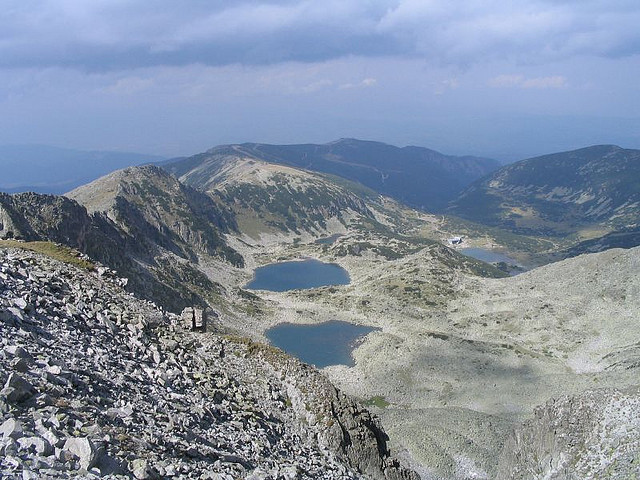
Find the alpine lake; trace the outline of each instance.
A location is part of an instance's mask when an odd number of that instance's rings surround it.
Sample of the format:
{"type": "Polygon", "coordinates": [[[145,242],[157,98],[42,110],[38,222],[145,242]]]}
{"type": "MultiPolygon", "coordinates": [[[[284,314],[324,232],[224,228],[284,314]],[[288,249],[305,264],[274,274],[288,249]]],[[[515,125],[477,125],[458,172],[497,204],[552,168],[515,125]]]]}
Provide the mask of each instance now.
{"type": "MultiPolygon", "coordinates": [[[[332,365],[341,365],[354,366],[352,352],[363,340],[367,334],[378,329],[335,320],[312,325],[285,323],[279,324],[267,330],[265,334],[270,343],[303,361],[321,368],[332,365]]],[[[276,263],[257,268],[254,273],[254,279],[244,287],[253,290],[264,290],[282,292],[297,289],[309,289],[334,285],[346,285],[350,283],[348,272],[338,265],[311,259],[276,263]]]]}

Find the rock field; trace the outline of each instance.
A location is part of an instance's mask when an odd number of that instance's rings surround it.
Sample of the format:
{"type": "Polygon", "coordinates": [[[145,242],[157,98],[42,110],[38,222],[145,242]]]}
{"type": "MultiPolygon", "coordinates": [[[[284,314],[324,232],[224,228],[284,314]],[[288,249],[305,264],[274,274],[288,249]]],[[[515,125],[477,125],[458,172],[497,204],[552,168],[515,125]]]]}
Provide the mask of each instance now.
{"type": "Polygon", "coordinates": [[[0,478],[109,478],[292,479],[315,478],[338,479],[366,478],[381,479],[416,479],[416,475],[400,466],[387,449],[387,438],[376,417],[334,388],[322,374],[275,349],[242,338],[186,331],[176,315],[166,313],[150,302],[138,300],[121,288],[124,282],[103,266],[89,272],[31,252],[15,249],[0,249],[0,396],[0,478]]]}

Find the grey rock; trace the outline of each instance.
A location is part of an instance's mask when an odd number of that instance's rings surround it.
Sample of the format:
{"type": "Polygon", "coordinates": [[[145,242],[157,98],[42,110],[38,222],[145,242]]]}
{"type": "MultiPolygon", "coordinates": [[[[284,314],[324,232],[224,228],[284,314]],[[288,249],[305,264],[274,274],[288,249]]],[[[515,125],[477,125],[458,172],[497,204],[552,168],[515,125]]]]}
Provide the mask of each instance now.
{"type": "Polygon", "coordinates": [[[11,373],[0,394],[4,396],[8,402],[14,404],[24,401],[32,396],[35,390],[33,385],[18,374],[16,373],[11,373]]]}
{"type": "Polygon", "coordinates": [[[3,422],[0,426],[0,435],[4,438],[11,438],[15,439],[21,437],[23,430],[22,426],[22,422],[13,418],[9,418],[3,422]]]}
{"type": "Polygon", "coordinates": [[[143,459],[136,459],[131,462],[131,470],[135,478],[139,480],[146,480],[154,477],[150,468],[149,468],[147,460],[143,459]]]}
{"type": "Polygon", "coordinates": [[[4,351],[12,355],[13,356],[27,360],[30,362],[33,362],[33,357],[23,348],[19,346],[11,345],[4,348],[4,351]]]}
{"type": "Polygon", "coordinates": [[[18,444],[22,450],[31,450],[38,455],[47,456],[51,455],[53,451],[51,444],[45,439],[37,436],[31,436],[29,437],[23,437],[18,439],[18,444]]]}
{"type": "Polygon", "coordinates": [[[27,310],[28,302],[22,298],[18,297],[19,298],[14,298],[13,301],[14,306],[24,311],[25,310],[27,310]]]}
{"type": "Polygon", "coordinates": [[[84,437],[72,437],[67,439],[63,447],[63,451],[70,453],[79,458],[80,469],[88,470],[94,466],[98,458],[98,452],[92,441],[88,438],[84,437]]]}

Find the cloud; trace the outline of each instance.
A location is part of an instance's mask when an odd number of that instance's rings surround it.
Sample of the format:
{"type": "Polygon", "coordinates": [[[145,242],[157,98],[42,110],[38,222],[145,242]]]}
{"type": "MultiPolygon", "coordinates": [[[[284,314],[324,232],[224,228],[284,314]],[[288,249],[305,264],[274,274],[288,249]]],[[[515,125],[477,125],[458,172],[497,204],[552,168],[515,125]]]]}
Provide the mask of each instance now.
{"type": "Polygon", "coordinates": [[[542,62],[580,55],[618,57],[640,55],[640,4],[633,0],[521,0],[513,3],[496,0],[461,0],[455,3],[444,0],[285,0],[237,0],[233,2],[192,0],[177,2],[170,0],[93,0],[89,2],[74,0],[5,0],[0,15],[0,68],[58,66],[93,71],[124,70],[136,67],[197,64],[214,65],[244,64],[249,65],[323,61],[351,56],[421,58],[445,64],[466,65],[496,59],[510,59],[522,62],[542,62]]]}
{"type": "Polygon", "coordinates": [[[121,95],[133,95],[147,90],[154,85],[154,81],[152,79],[135,77],[120,78],[113,84],[101,89],[104,92],[120,96],[121,95]]]}
{"type": "Polygon", "coordinates": [[[375,86],[377,83],[377,79],[373,78],[366,78],[361,81],[357,83],[346,83],[339,86],[339,89],[344,90],[362,88],[369,88],[375,86]]]}
{"type": "Polygon", "coordinates": [[[512,88],[535,89],[555,89],[567,87],[568,83],[566,77],[558,75],[542,77],[528,78],[520,74],[513,74],[509,75],[500,75],[493,78],[488,81],[489,86],[497,88],[512,88]]]}
{"type": "Polygon", "coordinates": [[[568,85],[567,79],[563,76],[551,76],[549,77],[543,77],[527,79],[522,83],[522,88],[531,88],[542,89],[551,88],[555,89],[567,87],[568,85]]]}

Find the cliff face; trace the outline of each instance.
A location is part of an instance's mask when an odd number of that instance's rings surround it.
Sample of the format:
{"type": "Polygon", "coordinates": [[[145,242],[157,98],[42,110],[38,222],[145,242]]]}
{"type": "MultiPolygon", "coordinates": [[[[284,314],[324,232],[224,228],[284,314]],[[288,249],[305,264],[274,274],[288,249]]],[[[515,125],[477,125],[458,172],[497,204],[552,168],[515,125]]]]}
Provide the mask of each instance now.
{"type": "Polygon", "coordinates": [[[0,387],[0,470],[2,478],[75,478],[85,475],[121,475],[138,478],[181,477],[190,478],[265,478],[333,479],[358,478],[414,480],[418,477],[403,468],[390,456],[385,435],[374,416],[341,393],[315,370],[270,347],[242,340],[184,330],[176,315],[163,313],[155,304],[138,300],[121,289],[119,279],[102,267],[91,273],[27,251],[0,248],[0,387]]]}
{"type": "Polygon", "coordinates": [[[235,221],[231,213],[217,204],[208,196],[182,184],[163,170],[153,165],[120,170],[66,194],[85,207],[89,212],[103,214],[111,220],[122,230],[135,239],[135,245],[141,253],[154,247],[161,247],[191,261],[196,261],[198,255],[218,257],[237,265],[242,265],[242,257],[226,245],[223,235],[236,229],[235,221]]]}
{"type": "Polygon", "coordinates": [[[534,418],[518,428],[506,443],[499,463],[497,479],[547,479],[552,480],[615,479],[634,479],[640,472],[640,389],[635,388],[625,390],[605,389],[588,391],[576,396],[566,396],[552,400],[535,410],[534,418]]]}

